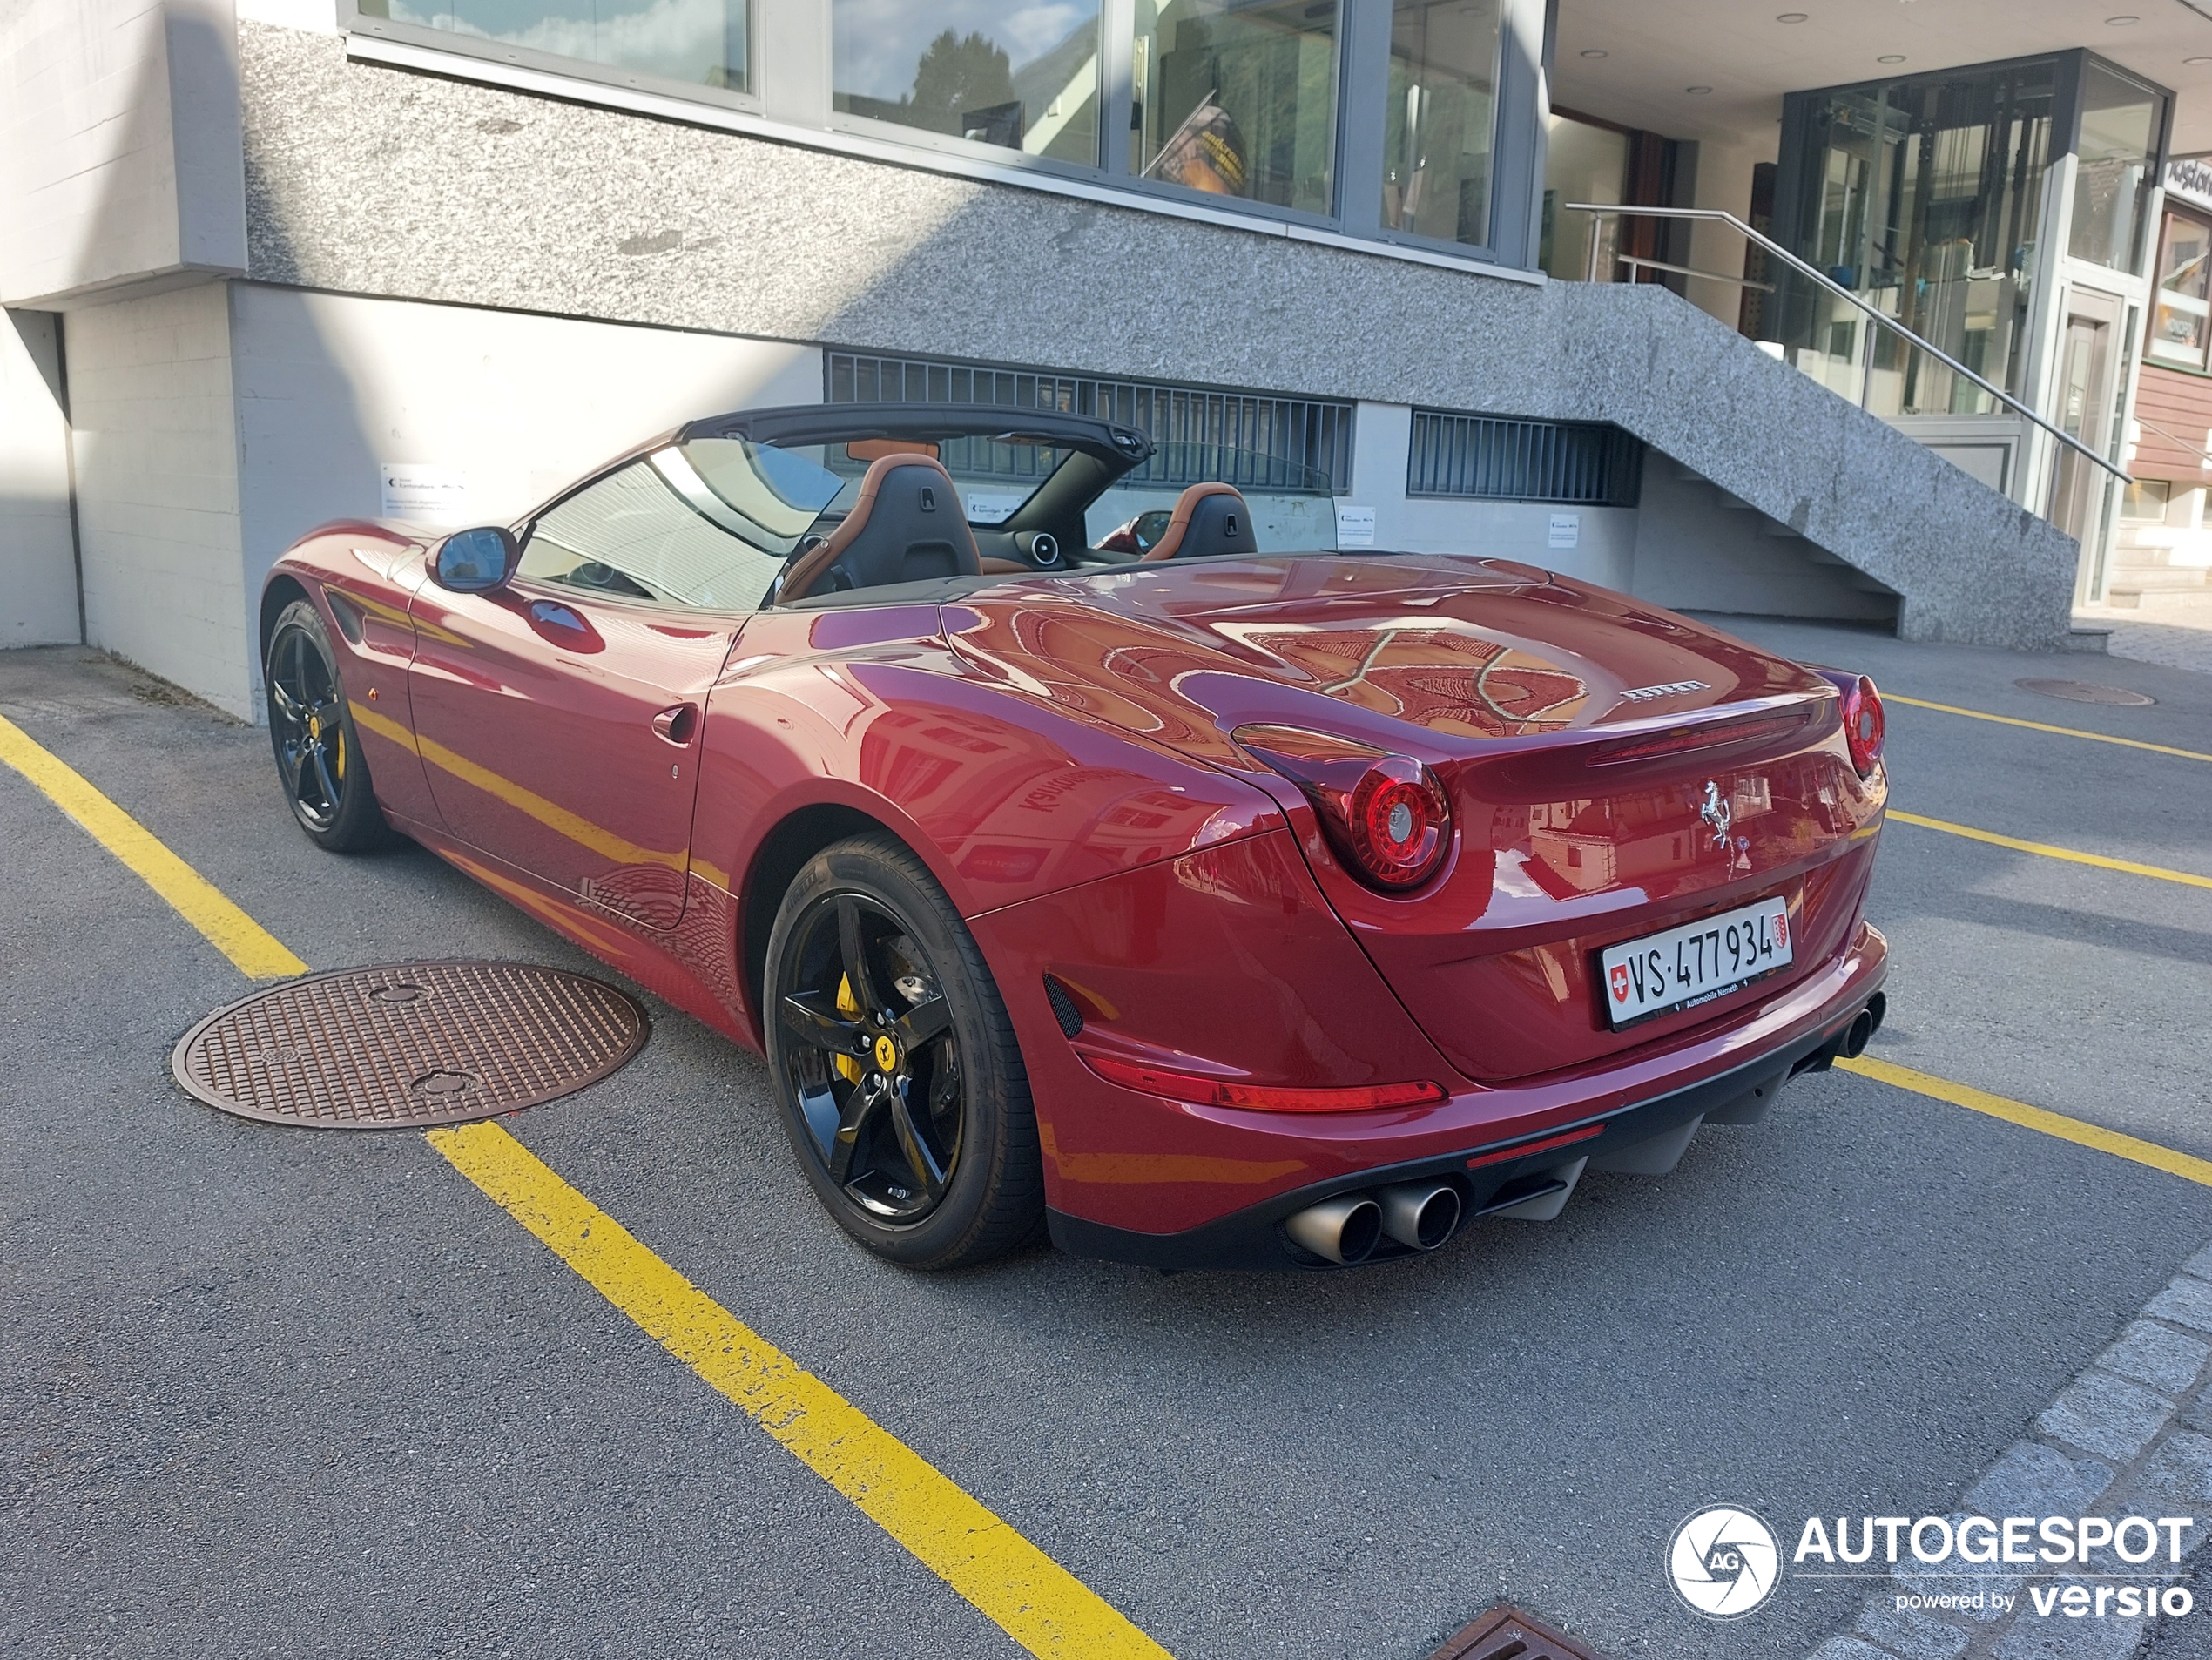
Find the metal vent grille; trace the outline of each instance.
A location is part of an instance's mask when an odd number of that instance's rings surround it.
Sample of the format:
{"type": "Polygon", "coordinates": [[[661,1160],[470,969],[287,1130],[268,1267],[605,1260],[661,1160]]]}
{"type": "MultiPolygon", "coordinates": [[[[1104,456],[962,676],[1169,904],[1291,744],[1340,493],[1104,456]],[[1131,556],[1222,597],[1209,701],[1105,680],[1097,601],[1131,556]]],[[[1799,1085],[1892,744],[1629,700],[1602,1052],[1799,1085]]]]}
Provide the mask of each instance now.
{"type": "Polygon", "coordinates": [[[1643,446],[1636,438],[1609,424],[1546,422],[1417,410],[1413,413],[1407,482],[1407,495],[1611,507],[1634,507],[1638,499],[1643,446]]]}
{"type": "Polygon", "coordinates": [[[1430,1657],[1430,1660],[1602,1660],[1593,1650],[1506,1603],[1493,1607],[1448,1640],[1430,1657]]]}
{"type": "MultiPolygon", "coordinates": [[[[826,353],[826,396],[828,402],[937,402],[1051,410],[1103,418],[1144,432],[1162,451],[1124,479],[1124,483],[1173,488],[1211,480],[1279,493],[1343,493],[1350,483],[1352,405],[1347,402],[1223,391],[1165,382],[1120,380],[940,360],[834,352],[826,353]]],[[[1035,482],[1059,462],[1057,452],[966,439],[947,447],[946,462],[956,473],[1035,482]]]]}

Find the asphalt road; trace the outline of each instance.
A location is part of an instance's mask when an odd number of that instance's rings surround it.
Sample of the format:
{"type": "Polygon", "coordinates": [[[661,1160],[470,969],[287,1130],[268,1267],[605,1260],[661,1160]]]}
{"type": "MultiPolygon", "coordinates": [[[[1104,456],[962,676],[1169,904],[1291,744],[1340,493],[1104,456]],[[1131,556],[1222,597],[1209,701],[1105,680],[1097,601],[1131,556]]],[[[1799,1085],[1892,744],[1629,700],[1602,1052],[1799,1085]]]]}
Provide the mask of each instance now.
{"type": "MultiPolygon", "coordinates": [[[[522,1141],[730,1310],[833,1386],[1185,1660],[1264,1654],[1416,1659],[1501,1594],[1618,1657],[1797,1656],[1851,1619],[1857,1596],[1792,1586],[1743,1625],[1709,1624],[1681,1608],[1662,1573],[1665,1542],[1685,1514],[1718,1501],[1768,1514],[1940,1514],[2212,1230],[2212,1189],[1844,1073],[1799,1081],[1763,1125],[1708,1130],[1669,1178],[1591,1178],[1555,1224],[1484,1223],[1423,1262],[1352,1275],[1166,1276],[1035,1252],[964,1275],[921,1279],[867,1258],[826,1218],[792,1166],[756,1059],[660,1006],[650,1048],[608,1083],[505,1121],[522,1141]]],[[[235,1121],[187,1099],[167,1077],[170,1046],[247,982],[162,902],[13,773],[0,776],[0,1653],[51,1656],[1014,1656],[1009,1639],[588,1287],[412,1132],[333,1135],[235,1121]]],[[[1870,908],[1896,950],[1884,1056],[2210,1157],[2200,1037],[2212,995],[2212,891],[2074,866],[1893,824],[1870,908]]],[[[264,739],[81,652],[0,653],[0,712],[87,776],[316,968],[462,955],[597,968],[518,912],[418,850],[343,860],[314,851],[285,816],[264,739]]],[[[1892,705],[1890,750],[1897,806],[2020,837],[2211,874],[2212,766],[1892,705]]],[[[1893,692],[2212,751],[2212,678],[2132,663],[1913,646],[1858,633],[1740,623],[1763,644],[1869,670],[1893,692]],[[2092,678],[2160,698],[2133,712],[2057,702],[2013,688],[2036,675],[2092,678]]]]}

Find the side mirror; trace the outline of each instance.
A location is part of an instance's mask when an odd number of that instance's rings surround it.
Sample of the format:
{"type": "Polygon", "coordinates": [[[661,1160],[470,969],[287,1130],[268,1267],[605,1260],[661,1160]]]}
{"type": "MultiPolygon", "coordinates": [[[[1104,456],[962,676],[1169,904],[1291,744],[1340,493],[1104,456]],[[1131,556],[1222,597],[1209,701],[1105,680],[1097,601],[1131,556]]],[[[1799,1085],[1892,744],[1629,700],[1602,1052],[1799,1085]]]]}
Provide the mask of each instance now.
{"type": "Polygon", "coordinates": [[[501,586],[512,577],[519,555],[519,544],[511,532],[502,527],[486,527],[461,530],[447,537],[438,547],[429,568],[440,586],[456,592],[480,592],[501,586]]]}

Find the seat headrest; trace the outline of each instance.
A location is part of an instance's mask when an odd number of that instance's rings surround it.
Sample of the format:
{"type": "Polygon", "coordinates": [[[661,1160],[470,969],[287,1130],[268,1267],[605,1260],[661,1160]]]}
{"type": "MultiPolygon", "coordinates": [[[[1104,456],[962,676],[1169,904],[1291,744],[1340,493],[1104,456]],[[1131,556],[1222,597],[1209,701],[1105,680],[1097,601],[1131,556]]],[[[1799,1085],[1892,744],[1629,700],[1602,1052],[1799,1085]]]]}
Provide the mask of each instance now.
{"type": "Polygon", "coordinates": [[[1143,557],[1144,562],[1190,557],[1250,556],[1258,552],[1249,508],[1234,487],[1218,482],[1190,485],[1179,496],[1163,536],[1143,557]]]}

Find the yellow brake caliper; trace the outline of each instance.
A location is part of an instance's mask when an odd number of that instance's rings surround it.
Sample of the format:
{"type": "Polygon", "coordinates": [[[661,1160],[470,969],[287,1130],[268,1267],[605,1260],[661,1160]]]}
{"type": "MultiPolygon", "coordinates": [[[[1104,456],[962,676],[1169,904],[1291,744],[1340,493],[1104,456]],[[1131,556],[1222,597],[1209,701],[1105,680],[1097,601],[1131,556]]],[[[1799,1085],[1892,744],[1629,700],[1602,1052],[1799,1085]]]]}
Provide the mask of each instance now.
{"type": "MultiPolygon", "coordinates": [[[[851,989],[849,976],[841,976],[835,1001],[837,1010],[849,1017],[857,1016],[862,1011],[851,989]]],[[[863,1078],[864,1068],[857,1057],[840,1055],[834,1058],[833,1063],[837,1070],[849,1081],[857,1083],[863,1078]]]]}

